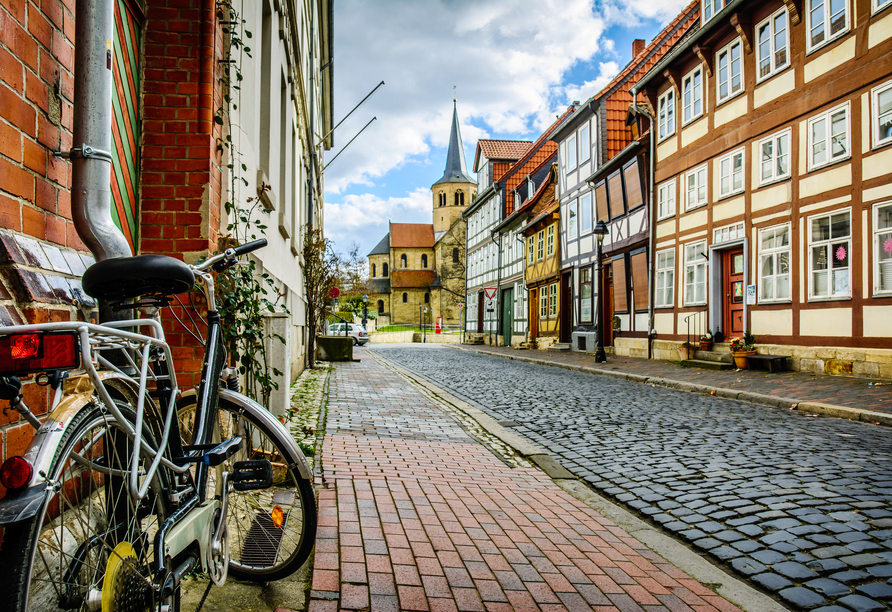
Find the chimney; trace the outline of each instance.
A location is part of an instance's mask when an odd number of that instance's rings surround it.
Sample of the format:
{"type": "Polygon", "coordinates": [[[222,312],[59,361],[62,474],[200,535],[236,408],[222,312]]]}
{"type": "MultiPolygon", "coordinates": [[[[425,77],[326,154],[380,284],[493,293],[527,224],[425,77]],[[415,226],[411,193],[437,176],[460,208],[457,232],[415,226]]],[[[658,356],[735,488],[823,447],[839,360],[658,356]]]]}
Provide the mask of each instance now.
{"type": "Polygon", "coordinates": [[[641,39],[634,39],[632,46],[632,51],[633,59],[638,57],[645,49],[646,45],[645,40],[641,39]]]}

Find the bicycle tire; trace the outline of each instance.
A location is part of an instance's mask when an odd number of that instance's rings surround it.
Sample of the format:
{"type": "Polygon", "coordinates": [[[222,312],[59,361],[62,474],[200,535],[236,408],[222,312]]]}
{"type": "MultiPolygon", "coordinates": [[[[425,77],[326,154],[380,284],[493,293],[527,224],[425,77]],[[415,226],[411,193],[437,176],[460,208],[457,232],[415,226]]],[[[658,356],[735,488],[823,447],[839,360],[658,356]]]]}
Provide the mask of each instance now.
{"type": "MultiPolygon", "coordinates": [[[[77,607],[66,606],[65,609],[87,610],[86,596],[97,589],[102,592],[104,579],[113,557],[120,557],[113,546],[128,541],[138,551],[125,572],[134,580],[152,579],[153,534],[168,513],[167,478],[163,468],[157,472],[145,498],[134,503],[126,489],[126,478],[114,477],[114,493],[107,487],[110,476],[74,461],[71,457],[75,448],[96,467],[102,468],[105,461],[114,469],[129,473],[129,455],[132,445],[111,414],[99,405],[88,405],[75,415],[66,429],[49,469],[49,481],[58,484],[34,517],[5,529],[0,554],[0,608],[6,612],[37,612],[61,609],[61,593],[70,592],[77,607]],[[86,545],[84,560],[69,591],[64,580],[64,573],[73,567],[74,553],[86,545]],[[107,530],[111,516],[128,518],[107,530]],[[109,446],[120,449],[110,453],[105,450],[109,446]]],[[[135,415],[127,405],[119,404],[122,414],[132,423],[135,415]]],[[[151,436],[146,432],[144,439],[154,446],[151,436]]],[[[140,588],[140,596],[152,597],[140,588]]]]}
{"type": "MultiPolygon", "coordinates": [[[[274,484],[272,488],[253,491],[230,491],[228,521],[230,555],[229,574],[239,579],[267,582],[282,579],[296,572],[308,559],[314,545],[317,522],[315,494],[311,482],[303,478],[288,466],[296,465],[301,459],[293,454],[290,446],[283,437],[289,435],[286,430],[272,430],[231,401],[220,397],[215,441],[221,441],[238,434],[246,440],[241,450],[217,468],[216,475],[231,469],[236,461],[266,458],[274,464],[274,484]],[[277,506],[283,509],[284,521],[280,529],[273,524],[272,510],[277,506]]],[[[196,398],[192,396],[181,399],[178,409],[181,434],[185,446],[191,443],[190,410],[194,413],[196,398]]],[[[208,478],[209,496],[213,494],[217,481],[213,469],[208,478]]]]}

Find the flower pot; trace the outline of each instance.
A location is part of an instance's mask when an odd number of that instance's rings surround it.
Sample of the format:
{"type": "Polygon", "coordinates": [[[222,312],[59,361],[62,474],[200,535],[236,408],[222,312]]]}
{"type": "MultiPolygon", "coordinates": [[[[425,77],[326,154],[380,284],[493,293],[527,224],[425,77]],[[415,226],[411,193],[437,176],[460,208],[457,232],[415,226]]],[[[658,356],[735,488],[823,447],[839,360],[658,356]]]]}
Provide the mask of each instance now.
{"type": "Polygon", "coordinates": [[[699,347],[701,351],[711,351],[713,345],[712,341],[705,341],[701,340],[700,342],[699,340],[699,347]]]}
{"type": "Polygon", "coordinates": [[[695,347],[691,347],[679,346],[678,349],[680,360],[684,361],[693,358],[693,354],[695,350],[695,347]]]}
{"type": "Polygon", "coordinates": [[[741,351],[732,353],[733,359],[734,357],[735,364],[738,369],[748,369],[748,356],[755,355],[757,351],[752,350],[750,351],[741,351]]]}

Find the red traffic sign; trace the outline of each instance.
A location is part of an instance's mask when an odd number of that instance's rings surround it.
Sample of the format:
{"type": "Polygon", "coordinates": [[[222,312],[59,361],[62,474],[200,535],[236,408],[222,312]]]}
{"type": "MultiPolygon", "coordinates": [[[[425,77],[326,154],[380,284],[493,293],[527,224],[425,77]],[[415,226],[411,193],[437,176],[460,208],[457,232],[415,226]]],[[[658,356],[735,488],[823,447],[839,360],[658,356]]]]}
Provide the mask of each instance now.
{"type": "Polygon", "coordinates": [[[331,289],[330,287],[329,294],[328,292],[330,298],[335,299],[339,298],[340,294],[340,290],[336,287],[332,287],[331,289]]]}

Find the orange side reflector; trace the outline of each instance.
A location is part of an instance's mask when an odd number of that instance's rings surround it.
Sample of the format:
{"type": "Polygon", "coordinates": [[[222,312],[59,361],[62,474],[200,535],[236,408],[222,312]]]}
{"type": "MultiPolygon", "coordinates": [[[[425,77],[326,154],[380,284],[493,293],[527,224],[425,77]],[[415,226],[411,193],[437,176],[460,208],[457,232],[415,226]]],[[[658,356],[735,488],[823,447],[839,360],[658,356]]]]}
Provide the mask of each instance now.
{"type": "Polygon", "coordinates": [[[273,509],[271,514],[271,518],[274,525],[277,529],[281,529],[283,525],[284,521],[284,512],[282,508],[277,504],[273,509]]]}

